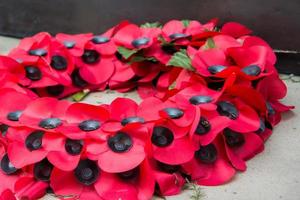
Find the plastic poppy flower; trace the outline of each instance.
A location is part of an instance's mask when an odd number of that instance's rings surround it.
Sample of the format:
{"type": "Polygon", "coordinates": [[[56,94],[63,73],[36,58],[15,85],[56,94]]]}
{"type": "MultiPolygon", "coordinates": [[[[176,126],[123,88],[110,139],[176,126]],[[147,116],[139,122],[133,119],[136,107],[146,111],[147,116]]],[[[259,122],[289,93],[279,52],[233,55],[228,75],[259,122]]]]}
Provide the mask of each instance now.
{"type": "Polygon", "coordinates": [[[201,33],[205,31],[205,28],[197,21],[190,21],[186,27],[183,22],[184,21],[175,20],[171,20],[164,25],[162,29],[162,35],[164,39],[168,42],[173,42],[178,43],[178,41],[180,41],[179,44],[186,44],[189,42],[185,39],[187,39],[193,35],[195,35],[201,33]]]}
{"type": "Polygon", "coordinates": [[[227,22],[222,26],[221,31],[224,34],[226,34],[236,38],[238,38],[242,36],[251,34],[253,32],[245,26],[239,23],[235,22],[227,22]]]}
{"type": "Polygon", "coordinates": [[[235,174],[235,170],[232,166],[226,154],[224,144],[221,137],[219,135],[212,143],[205,146],[200,146],[200,148],[195,152],[194,157],[191,161],[182,165],[184,172],[191,176],[192,179],[200,185],[206,185],[210,186],[223,184],[231,180],[235,174]]]}
{"type": "Polygon", "coordinates": [[[114,40],[116,44],[129,49],[143,49],[151,46],[153,42],[157,38],[161,31],[159,28],[141,28],[138,26],[134,24],[129,24],[125,26],[124,26],[118,30],[114,36],[114,40]]]}
{"type": "Polygon", "coordinates": [[[16,128],[10,127],[6,135],[8,139],[8,147],[7,152],[12,164],[17,168],[21,168],[26,166],[40,161],[44,159],[48,154],[47,145],[52,145],[57,146],[48,134],[42,131],[26,128],[16,128]]]}
{"type": "Polygon", "coordinates": [[[35,99],[23,93],[18,92],[13,89],[7,88],[5,88],[0,90],[0,103],[1,105],[5,105],[0,108],[0,121],[5,124],[11,126],[21,126],[20,122],[19,124],[19,119],[22,114],[23,110],[27,107],[28,103],[35,99]]]}
{"type": "Polygon", "coordinates": [[[196,149],[194,144],[190,138],[187,134],[189,130],[183,130],[174,125],[167,121],[165,122],[159,122],[154,124],[151,131],[152,154],[153,158],[160,162],[165,163],[171,165],[178,165],[187,162],[192,159],[193,156],[196,149]]]}
{"type": "Polygon", "coordinates": [[[113,61],[115,59],[114,55],[117,49],[111,38],[105,35],[98,36],[94,36],[90,41],[86,43],[83,54],[79,57],[77,57],[75,63],[78,67],[80,76],[86,81],[91,84],[99,84],[107,82],[112,75],[115,71],[115,67],[113,61]],[[97,75],[101,73],[101,77],[97,75]]]}
{"type": "Polygon", "coordinates": [[[64,118],[65,118],[66,123],[62,126],[58,128],[60,132],[69,138],[74,139],[82,139],[86,138],[86,135],[95,133],[96,135],[98,130],[102,128],[102,126],[109,118],[109,113],[106,107],[102,106],[90,105],[82,103],[73,103],[73,104],[69,106],[66,110],[64,118]],[[86,112],[81,112],[84,110],[86,112]]]}
{"type": "Polygon", "coordinates": [[[158,195],[167,196],[178,194],[181,192],[183,186],[186,182],[186,181],[180,172],[182,168],[178,165],[170,165],[150,159],[150,162],[152,167],[154,171],[154,175],[156,183],[157,183],[157,190],[156,192],[158,195]]]}
{"type": "Polygon", "coordinates": [[[22,114],[19,119],[20,123],[28,127],[34,128],[35,129],[44,130],[50,132],[55,132],[57,128],[63,124],[64,120],[63,118],[66,110],[68,107],[72,103],[66,100],[62,100],[60,101],[54,98],[47,97],[41,98],[40,98],[30,102],[27,106],[23,111],[22,114]]]}
{"type": "Polygon", "coordinates": [[[48,188],[49,184],[43,181],[37,180],[32,176],[30,175],[26,175],[21,177],[16,181],[14,188],[16,194],[16,198],[17,196],[19,200],[20,199],[34,200],[42,198],[46,193],[46,189],[48,188]]]}
{"type": "Polygon", "coordinates": [[[246,169],[246,165],[245,161],[253,157],[257,154],[264,150],[264,146],[263,141],[257,134],[253,132],[245,133],[240,133],[233,131],[229,129],[224,129],[223,133],[223,137],[225,144],[225,148],[228,158],[234,167],[238,170],[245,171],[246,169]]]}
{"type": "Polygon", "coordinates": [[[71,83],[70,75],[74,68],[74,59],[65,47],[60,43],[52,39],[50,35],[46,33],[40,33],[31,38],[24,39],[24,42],[20,44],[17,48],[10,52],[9,56],[10,56],[17,60],[24,68],[26,78],[29,79],[28,82],[33,81],[37,86],[38,81],[42,80],[44,75],[45,76],[59,84],[68,85],[71,83]]]}
{"type": "Polygon", "coordinates": [[[58,33],[55,37],[58,41],[64,45],[73,56],[80,56],[83,54],[85,45],[93,36],[93,34],[92,33],[80,34],[71,35],[62,33],[58,33]]]}
{"type": "Polygon", "coordinates": [[[272,125],[273,126],[279,123],[281,119],[281,113],[284,112],[288,111],[294,108],[294,106],[287,106],[281,103],[279,100],[285,97],[287,92],[287,88],[283,81],[280,79],[278,74],[275,73],[271,75],[266,77],[257,84],[257,88],[256,89],[261,93],[264,98],[266,102],[267,113],[266,114],[268,121],[270,121],[272,125]]]}
{"type": "MultiPolygon", "coordinates": [[[[99,177],[103,174],[100,170],[95,162],[88,160],[81,160],[78,165],[74,171],[64,171],[54,168],[51,174],[50,181],[50,185],[53,190],[55,194],[70,197],[75,199],[88,200],[92,199],[95,200],[103,200],[97,193],[94,186],[95,182],[99,181],[99,177]]],[[[106,183],[101,183],[104,184],[106,183]]]]}
{"type": "Polygon", "coordinates": [[[153,171],[146,158],[139,166],[131,170],[120,173],[112,174],[106,173],[104,172],[100,173],[99,180],[95,184],[95,188],[97,192],[103,199],[112,200],[116,200],[120,199],[127,200],[146,200],[150,199],[153,195],[155,186],[155,180],[153,171]]]}
{"type": "Polygon", "coordinates": [[[94,138],[88,142],[87,150],[87,154],[89,158],[93,159],[97,158],[99,167],[104,171],[110,173],[118,173],[128,171],[133,169],[139,165],[146,157],[145,146],[146,139],[149,137],[148,129],[139,124],[135,123],[133,124],[129,124],[123,127],[122,129],[115,132],[103,132],[96,135],[90,136],[94,138]]]}

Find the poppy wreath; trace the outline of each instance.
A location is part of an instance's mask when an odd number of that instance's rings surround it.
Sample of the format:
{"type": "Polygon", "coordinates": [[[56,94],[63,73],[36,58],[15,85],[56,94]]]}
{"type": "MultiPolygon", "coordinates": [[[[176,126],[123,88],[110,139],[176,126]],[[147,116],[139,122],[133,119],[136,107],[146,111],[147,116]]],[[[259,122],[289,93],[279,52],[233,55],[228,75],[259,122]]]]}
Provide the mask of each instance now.
{"type": "Polygon", "coordinates": [[[294,108],[279,103],[288,91],[274,67],[276,59],[271,47],[261,38],[251,35],[251,30],[237,22],[230,22],[218,27],[217,20],[213,19],[204,25],[197,21],[183,20],[172,20],[163,25],[156,23],[148,23],[138,26],[125,20],[102,34],[96,35],[90,33],[71,35],[60,33],[54,37],[44,32],[22,39],[19,45],[7,55],[0,56],[0,126],[1,130],[0,143],[0,199],[8,200],[17,198],[35,200],[50,192],[61,199],[67,198],[86,200],[150,200],[154,194],[163,196],[179,194],[186,182],[210,186],[224,184],[231,180],[237,172],[247,170],[246,161],[263,151],[265,143],[272,133],[273,127],[281,121],[281,113],[294,108]],[[82,91],[102,91],[108,88],[121,92],[137,89],[142,101],[138,103],[128,98],[116,98],[111,104],[91,105],[80,102],[72,102],[63,98],[82,91]]]}

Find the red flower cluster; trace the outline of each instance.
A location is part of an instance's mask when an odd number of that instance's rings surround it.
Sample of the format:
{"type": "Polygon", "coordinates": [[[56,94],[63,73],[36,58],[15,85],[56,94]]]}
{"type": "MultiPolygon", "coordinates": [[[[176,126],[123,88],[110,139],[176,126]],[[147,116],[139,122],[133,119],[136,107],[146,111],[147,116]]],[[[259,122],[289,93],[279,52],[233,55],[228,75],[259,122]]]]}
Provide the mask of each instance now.
{"type": "Polygon", "coordinates": [[[241,24],[230,22],[223,25],[221,29],[216,27],[216,19],[202,25],[199,21],[173,20],[163,25],[156,23],[149,23],[139,26],[125,21],[99,35],[87,34],[69,35],[60,33],[53,37],[47,33],[41,33],[21,40],[20,44],[6,56],[0,56],[0,132],[0,199],[37,199],[47,193],[53,193],[59,197],[86,200],[150,200],[153,194],[166,195],[178,194],[187,180],[195,182],[200,185],[216,185],[223,184],[231,180],[237,171],[246,171],[246,161],[262,151],[264,147],[264,143],[272,133],[273,127],[280,122],[281,113],[294,108],[278,102],[286,95],[287,88],[280,79],[274,65],[277,59],[270,46],[261,38],[250,35],[251,31],[241,24]],[[91,105],[59,99],[84,89],[95,90],[103,90],[108,88],[123,92],[136,88],[143,100],[140,104],[126,98],[117,98],[109,105],[91,105]]]}

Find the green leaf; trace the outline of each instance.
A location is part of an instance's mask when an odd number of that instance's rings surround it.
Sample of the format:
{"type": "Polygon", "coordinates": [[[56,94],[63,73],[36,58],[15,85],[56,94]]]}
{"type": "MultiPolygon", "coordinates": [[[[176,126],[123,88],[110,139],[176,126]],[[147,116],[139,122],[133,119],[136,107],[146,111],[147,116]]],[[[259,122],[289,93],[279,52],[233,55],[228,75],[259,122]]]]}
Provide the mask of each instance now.
{"type": "Polygon", "coordinates": [[[133,50],[125,48],[126,47],[119,46],[118,48],[118,52],[126,59],[127,59],[137,52],[139,50],[133,50]]]}
{"type": "Polygon", "coordinates": [[[160,22],[154,22],[150,23],[149,22],[145,23],[139,26],[142,28],[161,28],[162,26],[160,22]]]}
{"type": "Polygon", "coordinates": [[[184,26],[184,27],[188,27],[190,23],[190,20],[186,20],[188,19],[184,20],[181,20],[184,26]]]}
{"type": "Polygon", "coordinates": [[[172,66],[179,67],[192,71],[196,70],[192,67],[191,63],[191,59],[189,58],[185,49],[181,49],[181,50],[175,53],[167,64],[167,66],[172,66]]]}
{"type": "Polygon", "coordinates": [[[176,86],[176,81],[174,81],[170,86],[169,84],[168,90],[171,90],[175,88],[176,86]]]}
{"type": "Polygon", "coordinates": [[[71,96],[73,100],[73,101],[78,102],[84,99],[90,92],[91,91],[87,89],[76,93],[71,96]]]}
{"type": "Polygon", "coordinates": [[[136,56],[132,57],[129,63],[140,62],[144,61],[157,62],[157,60],[153,57],[149,57],[139,56],[136,56]]]}
{"type": "Polygon", "coordinates": [[[214,40],[212,39],[214,38],[208,38],[205,44],[204,45],[204,49],[211,49],[216,47],[215,44],[214,40]]]}

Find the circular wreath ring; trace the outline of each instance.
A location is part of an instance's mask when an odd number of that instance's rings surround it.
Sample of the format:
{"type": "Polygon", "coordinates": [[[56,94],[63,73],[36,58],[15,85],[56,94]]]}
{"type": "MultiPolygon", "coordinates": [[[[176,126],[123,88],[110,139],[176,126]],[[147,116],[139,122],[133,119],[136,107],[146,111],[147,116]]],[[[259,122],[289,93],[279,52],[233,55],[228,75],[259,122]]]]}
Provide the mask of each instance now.
{"type": "Polygon", "coordinates": [[[197,21],[183,20],[172,20],[163,25],[159,23],[148,23],[138,26],[125,20],[102,34],[96,35],[90,33],[73,35],[59,33],[54,37],[44,32],[22,39],[19,45],[6,56],[0,56],[0,122],[1,126],[0,149],[0,199],[37,199],[48,193],[53,193],[59,197],[70,197],[83,200],[150,200],[154,194],[165,196],[179,194],[185,182],[193,182],[200,185],[219,185],[230,181],[237,171],[246,171],[246,161],[262,151],[264,147],[264,143],[272,133],[272,128],[280,122],[281,113],[294,108],[278,102],[286,95],[287,88],[280,79],[274,65],[277,59],[271,48],[263,39],[251,35],[251,30],[238,23],[232,22],[224,24],[221,28],[216,26],[218,20],[212,20],[204,25],[197,21]],[[127,98],[117,98],[110,104],[92,105],[60,99],[72,95],[75,100],[79,100],[90,91],[102,91],[108,88],[121,92],[127,92],[136,88],[143,102],[139,103],[127,98]]]}

